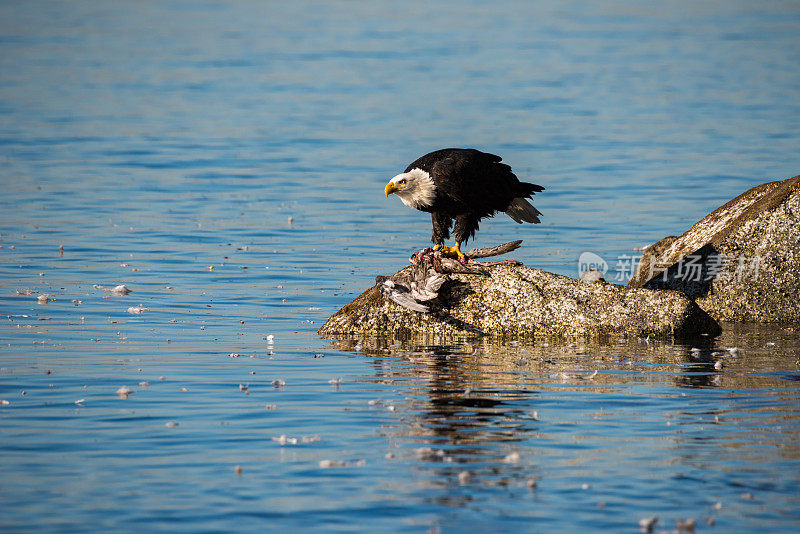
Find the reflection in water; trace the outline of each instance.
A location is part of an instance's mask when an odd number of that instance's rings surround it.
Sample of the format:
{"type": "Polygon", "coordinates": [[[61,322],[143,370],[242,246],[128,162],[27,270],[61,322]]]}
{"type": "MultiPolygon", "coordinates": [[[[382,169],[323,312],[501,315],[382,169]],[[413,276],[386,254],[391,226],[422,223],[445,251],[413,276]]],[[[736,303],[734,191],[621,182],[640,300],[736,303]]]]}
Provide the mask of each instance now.
{"type": "MultiPolygon", "coordinates": [[[[621,339],[605,344],[497,344],[484,340],[435,347],[388,340],[333,340],[335,347],[372,358],[374,380],[397,386],[396,422],[379,430],[389,443],[397,444],[388,453],[389,460],[408,465],[417,473],[414,487],[405,489],[423,500],[459,507],[499,489],[548,501],[569,491],[587,502],[587,518],[631,500],[663,510],[664,504],[644,488],[660,488],[662,500],[676,499],[666,508],[712,522],[724,519],[723,505],[752,503],[741,495],[790,491],[787,485],[799,481],[796,469],[787,481],[776,481],[760,466],[765,462],[790,462],[800,458],[800,412],[796,360],[800,339],[791,329],[775,330],[731,325],[720,338],[706,340],[694,346],[621,339]],[[732,347],[732,340],[748,340],[745,347],[732,347]],[[467,486],[473,491],[463,493],[452,489],[467,486]],[[694,497],[686,502],[684,490],[694,497]]],[[[516,514],[533,518],[534,510],[516,510],[516,514]]]]}

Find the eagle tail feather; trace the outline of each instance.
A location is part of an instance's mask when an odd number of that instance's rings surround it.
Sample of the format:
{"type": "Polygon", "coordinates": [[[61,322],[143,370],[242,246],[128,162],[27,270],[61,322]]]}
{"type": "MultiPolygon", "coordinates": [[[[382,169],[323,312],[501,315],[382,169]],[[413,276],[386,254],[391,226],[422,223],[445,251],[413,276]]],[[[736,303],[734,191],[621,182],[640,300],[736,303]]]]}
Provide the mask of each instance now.
{"type": "Polygon", "coordinates": [[[516,222],[520,224],[524,222],[533,223],[540,223],[539,215],[542,215],[529,201],[522,197],[518,197],[513,199],[506,210],[505,213],[516,222]]]}

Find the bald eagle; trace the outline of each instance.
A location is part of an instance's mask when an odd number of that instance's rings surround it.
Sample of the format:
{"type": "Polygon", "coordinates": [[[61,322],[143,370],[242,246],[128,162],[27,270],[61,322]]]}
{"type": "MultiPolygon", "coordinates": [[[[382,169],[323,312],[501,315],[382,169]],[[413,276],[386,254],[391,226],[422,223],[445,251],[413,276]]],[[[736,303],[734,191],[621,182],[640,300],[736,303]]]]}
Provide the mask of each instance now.
{"type": "Polygon", "coordinates": [[[385,195],[396,194],[404,204],[431,214],[433,228],[432,237],[434,249],[463,260],[464,256],[460,249],[461,245],[474,235],[482,218],[494,216],[498,212],[504,212],[518,223],[539,223],[541,214],[527,199],[544,190],[543,186],[519,181],[508,165],[501,163],[502,157],[472,149],[449,148],[432,152],[421,157],[409,165],[403,173],[396,176],[385,186],[385,195]],[[455,242],[455,247],[443,247],[444,241],[450,237],[451,229],[455,242]]]}

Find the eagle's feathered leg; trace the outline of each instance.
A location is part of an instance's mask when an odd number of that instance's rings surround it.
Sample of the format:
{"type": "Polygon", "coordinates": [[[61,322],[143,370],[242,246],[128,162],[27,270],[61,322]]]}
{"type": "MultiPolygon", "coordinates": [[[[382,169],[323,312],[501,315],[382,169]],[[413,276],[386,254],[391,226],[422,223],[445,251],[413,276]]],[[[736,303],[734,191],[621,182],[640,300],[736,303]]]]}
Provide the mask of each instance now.
{"type": "Polygon", "coordinates": [[[431,217],[433,230],[431,239],[434,245],[433,250],[437,251],[442,248],[445,239],[450,238],[450,229],[453,223],[451,218],[439,212],[432,212],[431,217]]]}
{"type": "Polygon", "coordinates": [[[455,225],[453,229],[453,236],[456,242],[454,247],[441,247],[442,254],[448,255],[456,257],[460,261],[465,261],[465,255],[460,251],[461,244],[467,241],[470,237],[474,237],[475,233],[478,229],[480,217],[472,213],[457,216],[455,221],[455,225]]]}

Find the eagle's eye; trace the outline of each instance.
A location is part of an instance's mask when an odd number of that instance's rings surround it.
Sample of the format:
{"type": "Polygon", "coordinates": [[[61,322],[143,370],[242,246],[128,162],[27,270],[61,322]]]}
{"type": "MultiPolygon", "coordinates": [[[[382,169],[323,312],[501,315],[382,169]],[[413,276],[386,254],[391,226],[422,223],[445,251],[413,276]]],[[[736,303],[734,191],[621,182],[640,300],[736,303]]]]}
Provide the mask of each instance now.
{"type": "Polygon", "coordinates": [[[398,183],[401,185],[405,185],[406,183],[406,179],[401,179],[398,183]]]}

